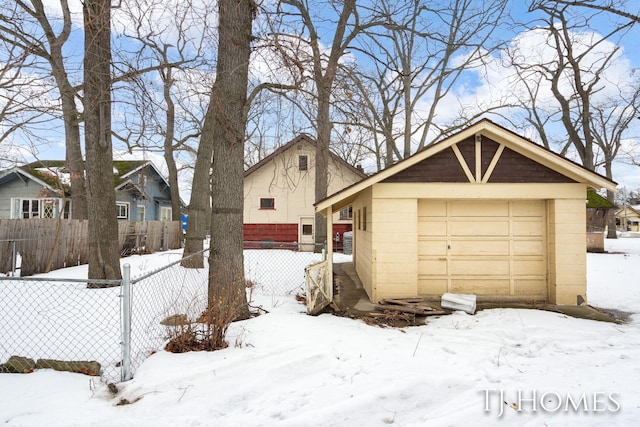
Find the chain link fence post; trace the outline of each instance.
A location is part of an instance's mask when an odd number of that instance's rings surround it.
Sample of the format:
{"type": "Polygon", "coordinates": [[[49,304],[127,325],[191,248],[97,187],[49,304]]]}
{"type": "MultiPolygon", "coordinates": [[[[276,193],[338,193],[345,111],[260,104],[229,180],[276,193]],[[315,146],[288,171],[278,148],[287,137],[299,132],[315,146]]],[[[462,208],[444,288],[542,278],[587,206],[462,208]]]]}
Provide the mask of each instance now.
{"type": "Polygon", "coordinates": [[[121,381],[127,381],[131,379],[131,289],[130,266],[129,264],[124,264],[123,269],[121,289],[121,326],[122,333],[121,342],[122,355],[121,368],[121,381]]]}
{"type": "Polygon", "coordinates": [[[12,275],[14,278],[16,274],[17,264],[17,257],[16,246],[16,242],[17,241],[13,240],[11,241],[12,247],[12,275]]]}

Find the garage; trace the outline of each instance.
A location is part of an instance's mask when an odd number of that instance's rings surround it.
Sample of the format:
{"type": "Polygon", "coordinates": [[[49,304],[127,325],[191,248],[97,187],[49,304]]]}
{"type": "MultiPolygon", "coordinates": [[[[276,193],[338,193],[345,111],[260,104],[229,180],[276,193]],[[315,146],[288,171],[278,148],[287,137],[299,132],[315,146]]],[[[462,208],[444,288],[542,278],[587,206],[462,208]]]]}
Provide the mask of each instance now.
{"type": "MultiPolygon", "coordinates": [[[[484,119],[318,203],[315,209],[327,218],[327,228],[332,227],[331,215],[350,205],[355,219],[353,234],[353,267],[371,301],[378,302],[384,299],[425,297],[438,299],[445,293],[475,294],[480,301],[531,303],[543,301],[554,304],[578,305],[587,303],[586,274],[586,202],[588,190],[615,190],[616,183],[565,158],[491,121],[484,119]]],[[[330,243],[328,253],[333,256],[330,243]]]]}
{"type": "Polygon", "coordinates": [[[548,292],[546,278],[546,205],[544,201],[453,201],[421,199],[418,205],[418,294],[426,296],[441,295],[446,292],[477,294],[479,299],[486,296],[493,300],[504,298],[520,298],[528,300],[546,300],[548,292]]]}

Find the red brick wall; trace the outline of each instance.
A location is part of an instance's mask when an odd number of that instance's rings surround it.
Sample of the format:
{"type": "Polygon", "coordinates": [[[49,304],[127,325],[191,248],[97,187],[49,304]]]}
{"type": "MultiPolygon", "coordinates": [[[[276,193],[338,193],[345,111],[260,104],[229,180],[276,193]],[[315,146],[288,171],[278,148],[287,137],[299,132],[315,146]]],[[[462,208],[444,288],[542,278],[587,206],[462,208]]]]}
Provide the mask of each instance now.
{"type": "Polygon", "coordinates": [[[244,241],[257,241],[270,240],[276,242],[296,242],[298,238],[298,224],[244,224],[244,241]]]}
{"type": "MultiPolygon", "coordinates": [[[[266,241],[275,242],[298,242],[298,224],[244,224],[244,235],[243,237],[245,242],[260,242],[266,241]]],[[[334,250],[342,248],[344,238],[343,233],[352,230],[352,224],[333,224],[333,232],[330,237],[334,242],[334,250]],[[335,240],[336,233],[340,234],[340,240],[336,246],[335,240]]],[[[248,245],[245,243],[245,247],[264,247],[264,245],[248,245]]]]}

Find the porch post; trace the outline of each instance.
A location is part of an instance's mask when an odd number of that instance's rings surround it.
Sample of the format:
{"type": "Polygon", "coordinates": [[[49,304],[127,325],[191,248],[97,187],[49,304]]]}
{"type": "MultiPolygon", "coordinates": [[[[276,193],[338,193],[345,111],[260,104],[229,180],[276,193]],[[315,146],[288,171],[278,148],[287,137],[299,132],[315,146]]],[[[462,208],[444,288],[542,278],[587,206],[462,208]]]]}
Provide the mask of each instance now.
{"type": "Polygon", "coordinates": [[[331,206],[325,210],[326,215],[327,237],[327,277],[328,289],[331,302],[333,299],[333,210],[331,206]]]}

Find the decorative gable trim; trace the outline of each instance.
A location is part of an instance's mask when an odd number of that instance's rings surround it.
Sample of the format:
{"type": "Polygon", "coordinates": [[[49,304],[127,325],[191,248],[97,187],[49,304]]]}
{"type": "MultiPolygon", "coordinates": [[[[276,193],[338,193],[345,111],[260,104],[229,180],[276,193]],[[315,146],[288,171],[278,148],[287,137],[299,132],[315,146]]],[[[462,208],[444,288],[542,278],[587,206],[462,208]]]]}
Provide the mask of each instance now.
{"type": "MultiPolygon", "coordinates": [[[[417,175],[418,164],[429,159],[436,159],[438,155],[447,157],[446,167],[452,168],[456,166],[461,171],[464,178],[456,177],[457,181],[430,181],[431,182],[474,182],[479,183],[502,182],[495,180],[504,179],[504,167],[501,163],[509,157],[516,158],[516,154],[543,167],[535,173],[540,176],[546,175],[545,182],[579,182],[596,189],[603,188],[614,191],[616,187],[616,183],[599,174],[589,170],[487,119],[483,119],[463,130],[366,179],[359,182],[315,204],[317,212],[322,212],[331,207],[338,209],[353,201],[357,194],[377,183],[388,182],[412,182],[402,180],[402,171],[411,170],[407,175],[417,175]],[[486,137],[495,143],[497,147],[489,142],[483,148],[486,137]],[[457,145],[468,139],[472,145],[465,144],[457,145]],[[452,153],[440,154],[448,150],[452,153]],[[455,162],[450,161],[452,154],[455,162]],[[482,154],[484,149],[488,155],[482,154]],[[485,169],[484,162],[488,162],[485,169]]],[[[512,169],[511,177],[518,172],[512,169]]],[[[455,172],[445,171],[451,175],[455,172]]]]}
{"type": "Polygon", "coordinates": [[[383,183],[415,182],[470,183],[572,183],[576,181],[509,148],[504,143],[500,144],[488,137],[484,137],[479,133],[449,147],[381,181],[383,183]]]}

